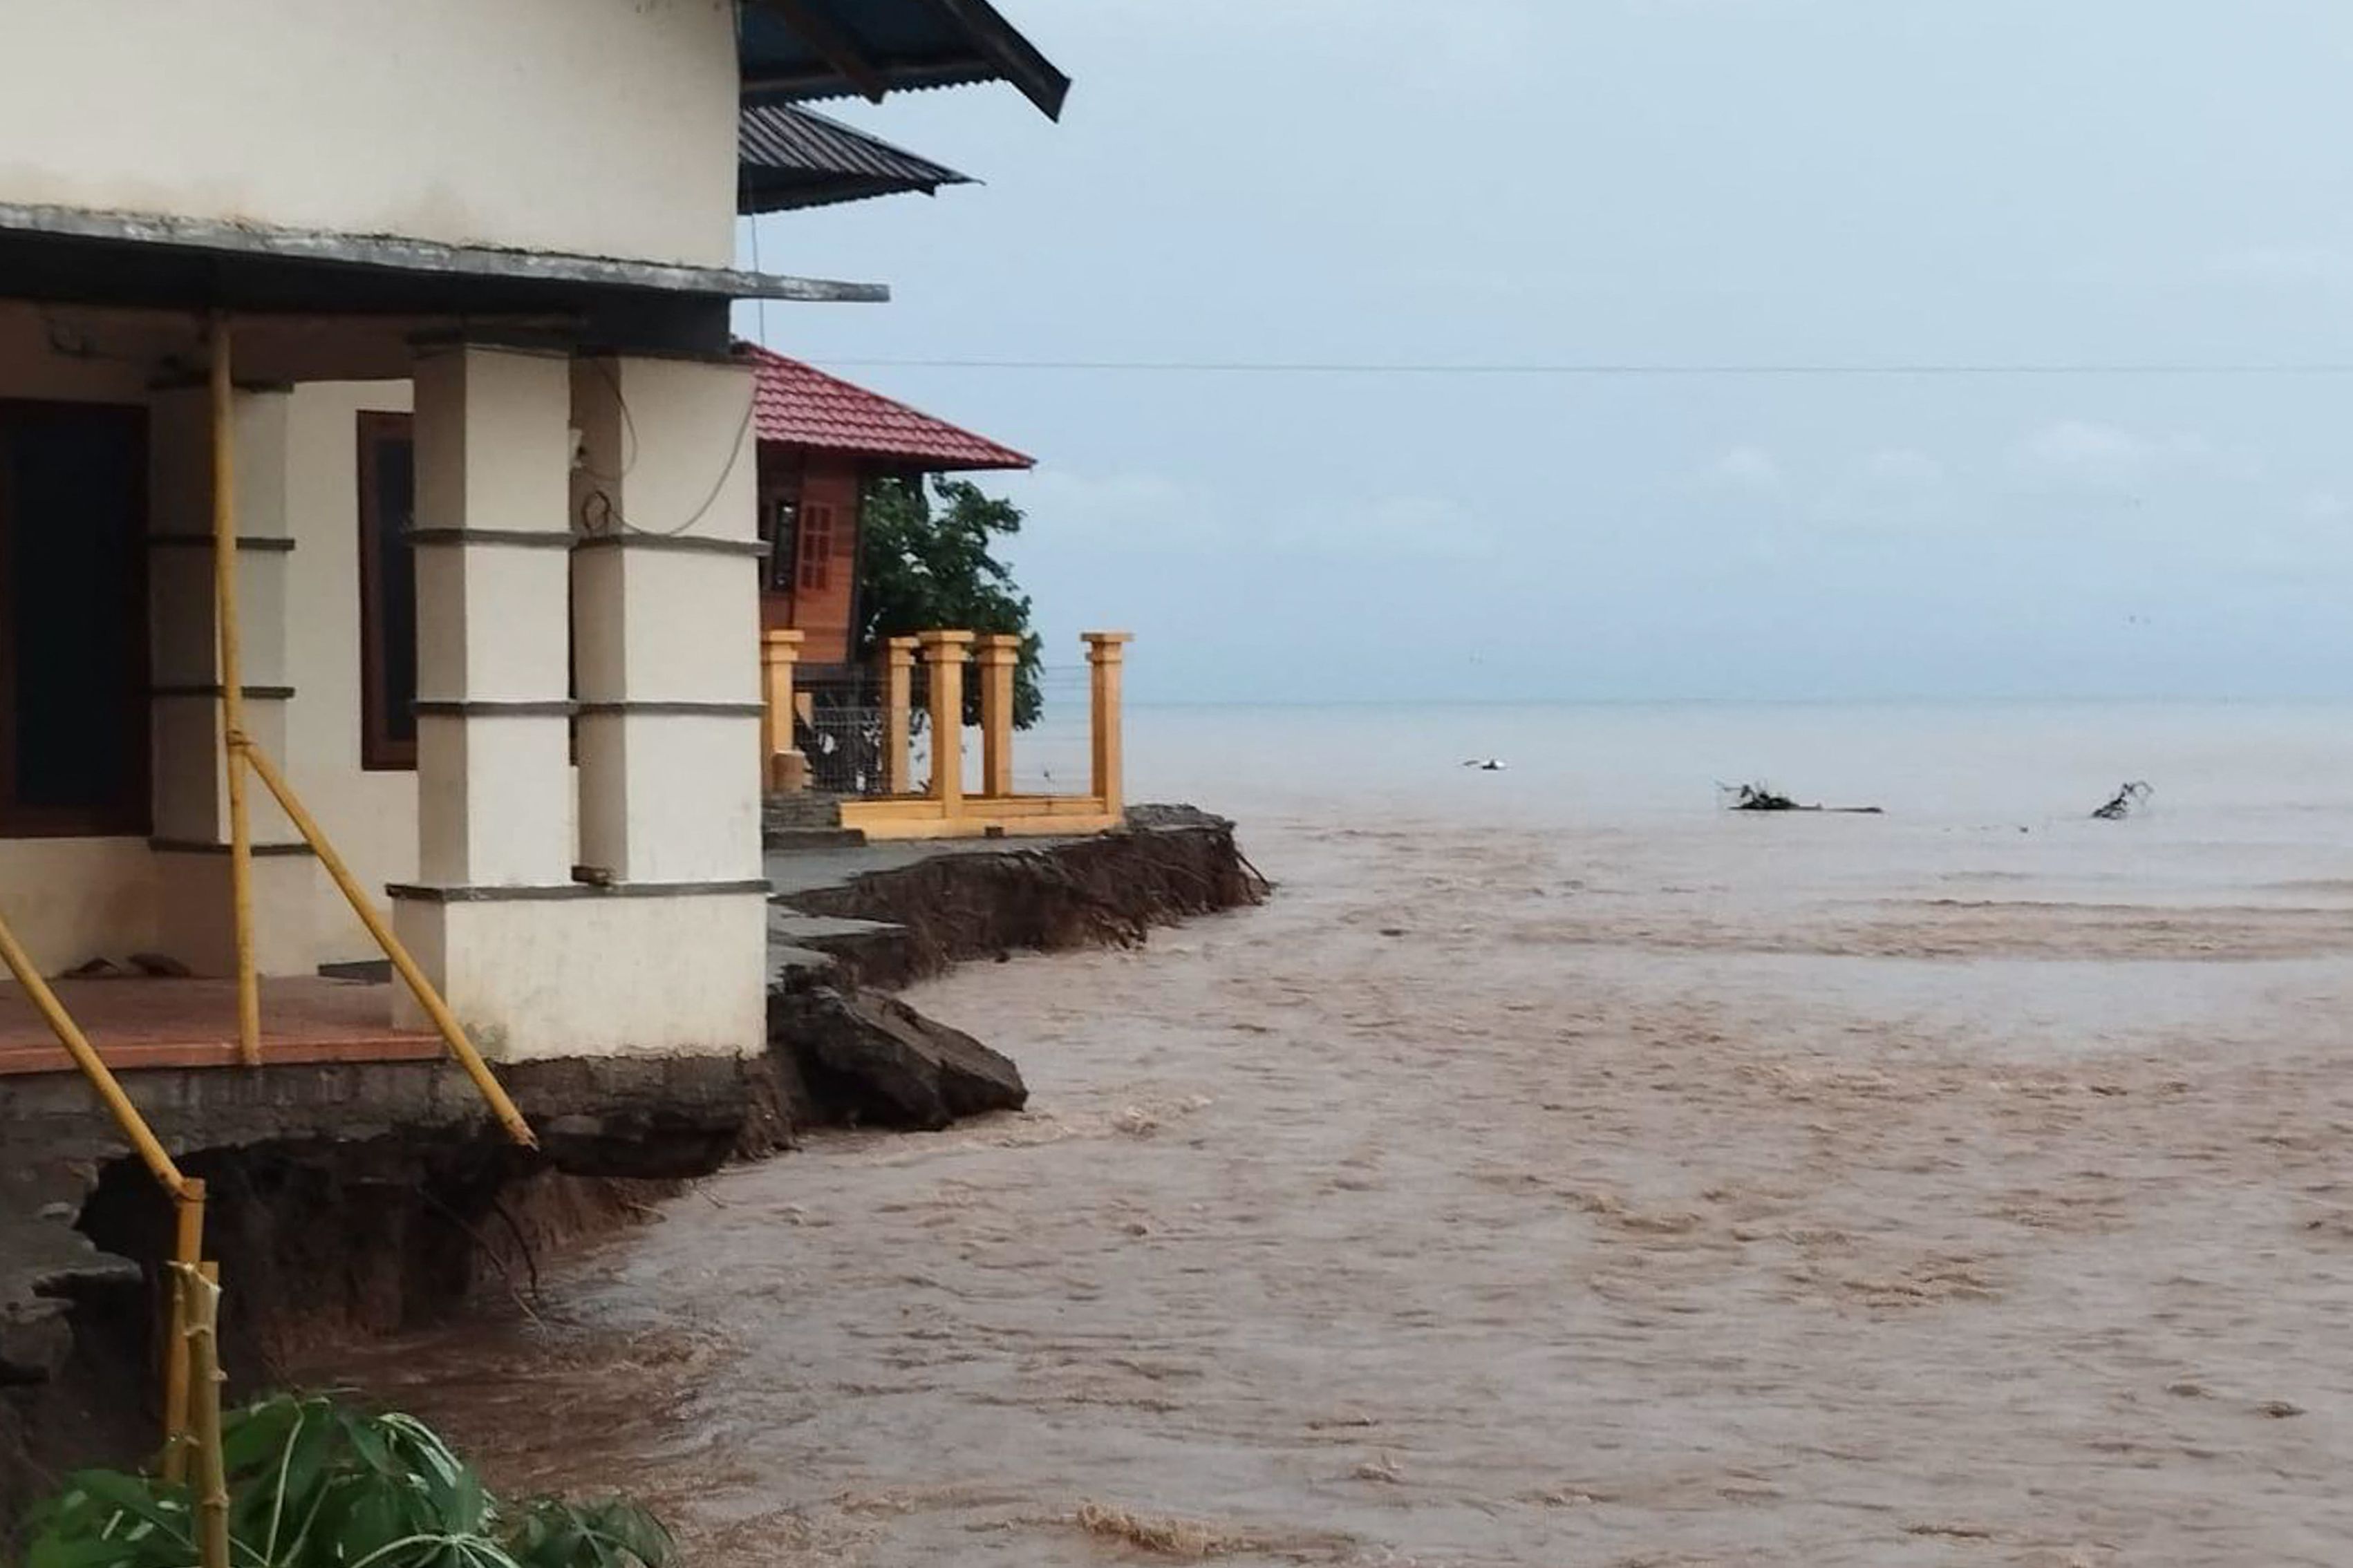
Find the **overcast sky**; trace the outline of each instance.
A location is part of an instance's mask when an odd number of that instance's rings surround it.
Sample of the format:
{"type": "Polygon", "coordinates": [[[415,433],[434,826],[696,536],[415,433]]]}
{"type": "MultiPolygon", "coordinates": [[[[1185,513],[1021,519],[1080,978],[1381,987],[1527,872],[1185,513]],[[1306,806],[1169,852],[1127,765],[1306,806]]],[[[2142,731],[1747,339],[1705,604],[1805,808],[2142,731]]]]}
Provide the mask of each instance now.
{"type": "Polygon", "coordinates": [[[1032,520],[1013,554],[1057,657],[1085,626],[1134,629],[1133,687],[1157,700],[2353,695],[2353,375],[1854,378],[1234,374],[888,367],[870,362],[923,359],[1497,363],[2353,363],[2353,5],[2310,0],[1000,0],[1004,11],[1076,79],[1060,126],[1000,85],[826,108],[987,184],[762,221],[765,268],[891,283],[889,306],[769,306],[772,343],[1033,453],[1039,472],[1004,482],[1032,520]]]}

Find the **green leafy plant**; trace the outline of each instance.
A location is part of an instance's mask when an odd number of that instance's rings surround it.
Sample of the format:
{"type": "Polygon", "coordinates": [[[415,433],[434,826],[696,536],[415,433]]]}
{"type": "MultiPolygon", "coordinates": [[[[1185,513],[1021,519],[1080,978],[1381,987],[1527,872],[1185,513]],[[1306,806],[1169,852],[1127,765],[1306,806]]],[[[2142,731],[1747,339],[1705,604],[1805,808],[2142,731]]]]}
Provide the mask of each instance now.
{"type": "MultiPolygon", "coordinates": [[[[502,1504],[434,1432],[409,1415],[358,1411],[324,1397],[278,1394],[225,1417],[222,1447],[229,1490],[231,1553],[235,1568],[667,1568],[675,1555],[669,1534],[645,1510],[622,1499],[579,1506],[548,1499],[502,1504]]],[[[193,1489],[148,1475],[91,1469],[76,1474],[30,1521],[22,1568],[191,1568],[197,1559],[193,1489]]]]}

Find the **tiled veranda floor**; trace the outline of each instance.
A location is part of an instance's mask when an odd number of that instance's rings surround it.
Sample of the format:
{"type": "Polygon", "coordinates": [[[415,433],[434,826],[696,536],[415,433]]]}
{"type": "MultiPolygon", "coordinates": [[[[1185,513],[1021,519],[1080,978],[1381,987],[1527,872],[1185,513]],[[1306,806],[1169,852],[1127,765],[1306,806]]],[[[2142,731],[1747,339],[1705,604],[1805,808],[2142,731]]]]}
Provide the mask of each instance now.
{"type": "MultiPolygon", "coordinates": [[[[53,982],[58,995],[109,1066],[119,1070],[237,1065],[236,983],[229,979],[121,977],[53,982]]],[[[387,984],[311,977],[265,978],[261,994],[262,1050],[265,1064],[430,1059],[441,1054],[441,1042],[433,1032],[396,1029],[390,1022],[393,989],[387,984]]],[[[70,1059],[20,985],[0,984],[0,1075],[75,1070],[70,1059]]]]}

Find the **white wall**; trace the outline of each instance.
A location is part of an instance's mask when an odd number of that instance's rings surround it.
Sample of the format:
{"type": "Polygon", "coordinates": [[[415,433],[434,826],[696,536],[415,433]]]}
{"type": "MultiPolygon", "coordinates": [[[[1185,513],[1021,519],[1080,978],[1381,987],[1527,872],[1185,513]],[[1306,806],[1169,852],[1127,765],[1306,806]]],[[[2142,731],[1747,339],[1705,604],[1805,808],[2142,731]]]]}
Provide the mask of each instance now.
{"type": "Polygon", "coordinates": [[[54,839],[0,839],[0,908],[38,969],[52,974],[99,956],[120,961],[155,946],[157,900],[153,858],[142,838],[84,837],[54,839]]]}
{"type": "MultiPolygon", "coordinates": [[[[362,766],[357,419],[361,411],[406,411],[412,403],[410,383],[316,383],[298,388],[290,400],[289,504],[296,538],[287,593],[289,664],[298,695],[289,707],[287,776],[364,888],[379,898],[385,884],[415,879],[417,861],[417,778],[415,772],[367,772],[362,766]]],[[[322,961],[373,959],[381,955],[332,883],[322,873],[316,891],[322,961]]]]}
{"type": "MultiPolygon", "coordinates": [[[[754,892],[671,898],[612,897],[507,902],[400,903],[395,912],[399,935],[428,973],[439,975],[446,1000],[488,1058],[503,1061],[571,1056],[755,1054],[765,1041],[766,913],[765,894],[754,892]]],[[[428,1026],[405,988],[396,988],[394,1018],[403,1027],[428,1026]]]]}
{"type": "Polygon", "coordinates": [[[14,0],[0,56],[0,200],[719,266],[733,262],[737,83],[732,0],[14,0]]]}
{"type": "MultiPolygon", "coordinates": [[[[362,637],[360,619],[357,423],[362,411],[406,412],[414,405],[411,383],[307,383],[293,393],[289,430],[289,506],[296,542],[287,590],[289,664],[297,695],[290,705],[285,770],[291,784],[361,883],[384,909],[385,886],[419,879],[418,778],[415,770],[369,772],[362,766],[362,637]]],[[[374,960],[383,956],[330,879],[320,874],[315,895],[321,962],[374,960]]],[[[565,844],[576,844],[577,789],[569,784],[558,798],[533,803],[537,811],[561,815],[565,844]]],[[[543,635],[561,638],[565,628],[556,625],[543,635]]],[[[482,629],[516,630],[496,621],[482,629]]]]}

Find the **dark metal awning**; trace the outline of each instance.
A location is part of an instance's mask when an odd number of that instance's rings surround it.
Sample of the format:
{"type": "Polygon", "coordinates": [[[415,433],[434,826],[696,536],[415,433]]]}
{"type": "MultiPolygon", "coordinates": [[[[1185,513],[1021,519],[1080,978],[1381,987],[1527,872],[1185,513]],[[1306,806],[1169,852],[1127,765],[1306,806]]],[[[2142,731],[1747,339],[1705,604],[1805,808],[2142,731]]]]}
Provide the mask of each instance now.
{"type": "Polygon", "coordinates": [[[744,105],[739,119],[739,212],[761,213],[839,203],[912,192],[934,195],[941,185],[972,183],[967,176],[807,110],[783,104],[744,105]]]}
{"type": "Polygon", "coordinates": [[[1012,84],[1050,118],[1059,118],[1071,81],[985,0],[744,0],[740,15],[743,89],[746,101],[791,101],[862,96],[878,102],[890,91],[1004,80],[1012,84]]]}

